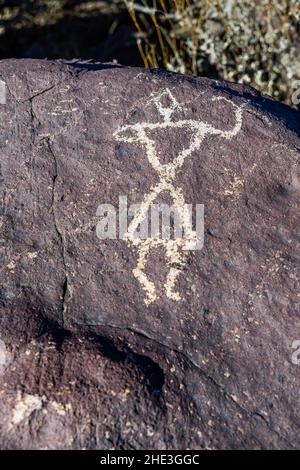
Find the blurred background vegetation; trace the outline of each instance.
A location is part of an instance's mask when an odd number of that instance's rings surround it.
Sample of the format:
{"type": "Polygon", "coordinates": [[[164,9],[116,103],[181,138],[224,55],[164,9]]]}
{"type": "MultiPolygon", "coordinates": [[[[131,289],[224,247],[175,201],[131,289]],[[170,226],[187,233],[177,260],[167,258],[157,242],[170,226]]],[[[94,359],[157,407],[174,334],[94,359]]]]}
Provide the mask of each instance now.
{"type": "Polygon", "coordinates": [[[106,62],[115,61],[125,65],[157,67],[192,75],[201,75],[249,84],[279,100],[291,104],[294,83],[300,79],[300,0],[107,0],[91,1],[69,0],[0,0],[0,58],[16,57],[57,58],[78,58],[106,62]]]}

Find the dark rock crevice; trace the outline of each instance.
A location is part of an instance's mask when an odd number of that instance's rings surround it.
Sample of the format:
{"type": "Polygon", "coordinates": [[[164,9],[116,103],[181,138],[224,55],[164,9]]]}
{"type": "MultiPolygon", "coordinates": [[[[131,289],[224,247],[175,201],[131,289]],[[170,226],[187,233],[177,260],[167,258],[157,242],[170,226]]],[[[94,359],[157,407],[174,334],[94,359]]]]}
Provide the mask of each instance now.
{"type": "Polygon", "coordinates": [[[63,234],[58,221],[56,213],[57,190],[56,189],[57,179],[59,175],[58,168],[58,163],[57,158],[53,150],[49,137],[46,140],[49,151],[53,159],[54,165],[54,173],[52,179],[52,201],[50,210],[52,214],[53,218],[54,225],[57,236],[59,240],[61,255],[62,263],[64,271],[65,276],[64,281],[62,286],[62,290],[61,299],[62,299],[61,306],[61,315],[62,325],[65,326],[65,321],[66,303],[69,292],[70,287],[69,282],[68,269],[66,259],[66,248],[63,234]]]}

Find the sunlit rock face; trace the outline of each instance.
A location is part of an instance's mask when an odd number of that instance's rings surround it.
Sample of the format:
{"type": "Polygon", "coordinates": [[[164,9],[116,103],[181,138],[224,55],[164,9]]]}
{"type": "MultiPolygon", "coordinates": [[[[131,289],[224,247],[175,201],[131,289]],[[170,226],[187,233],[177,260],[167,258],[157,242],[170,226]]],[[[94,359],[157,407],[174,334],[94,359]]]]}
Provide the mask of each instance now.
{"type": "Polygon", "coordinates": [[[300,446],[298,412],[300,379],[296,341],[300,339],[299,298],[299,113],[260,94],[250,87],[201,78],[191,78],[166,72],[87,63],[66,63],[34,60],[0,60],[1,97],[0,112],[0,228],[1,232],[0,325],[0,448],[105,449],[197,449],[296,448],[300,446]],[[154,206],[173,208],[169,233],[165,225],[156,235],[152,231],[154,206]],[[183,231],[175,236],[175,221],[183,231]]]}

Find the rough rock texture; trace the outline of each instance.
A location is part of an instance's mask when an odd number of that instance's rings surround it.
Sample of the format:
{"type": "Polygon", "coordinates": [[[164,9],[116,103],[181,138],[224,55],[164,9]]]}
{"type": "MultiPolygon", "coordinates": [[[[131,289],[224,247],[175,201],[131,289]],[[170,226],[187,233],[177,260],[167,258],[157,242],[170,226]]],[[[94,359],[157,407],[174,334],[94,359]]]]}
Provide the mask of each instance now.
{"type": "MultiPolygon", "coordinates": [[[[299,254],[299,113],[268,98],[248,87],[200,78],[194,79],[170,73],[118,67],[29,60],[0,61],[0,77],[8,87],[6,105],[0,105],[1,226],[0,331],[1,344],[0,435],[1,448],[109,449],[240,448],[296,448],[300,446],[300,367],[291,362],[293,340],[300,339],[299,254]],[[164,188],[180,188],[185,202],[205,204],[205,237],[203,250],[167,254],[164,244],[151,248],[143,261],[143,245],[135,246],[127,240],[99,240],[96,235],[97,208],[100,203],[118,204],[118,195],[127,195],[129,203],[144,201],[159,181],[164,188]],[[173,165],[179,155],[186,155],[183,165],[173,165]]],[[[156,194],[159,201],[170,198],[172,189],[156,194]]]]}

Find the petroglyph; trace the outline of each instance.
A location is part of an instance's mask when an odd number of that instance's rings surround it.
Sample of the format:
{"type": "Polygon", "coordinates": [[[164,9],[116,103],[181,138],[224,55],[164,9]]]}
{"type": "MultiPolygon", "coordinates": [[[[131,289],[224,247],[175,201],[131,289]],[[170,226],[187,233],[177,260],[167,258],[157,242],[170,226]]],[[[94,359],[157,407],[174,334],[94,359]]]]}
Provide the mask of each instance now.
{"type": "Polygon", "coordinates": [[[232,199],[236,201],[240,199],[242,191],[245,185],[247,178],[254,172],[257,167],[257,166],[256,162],[252,167],[247,170],[245,175],[244,176],[236,175],[234,172],[227,168],[224,168],[224,172],[231,178],[231,180],[229,184],[226,188],[223,193],[224,196],[228,196],[232,198],[232,199]]]}
{"type": "Polygon", "coordinates": [[[215,103],[223,101],[228,102],[233,109],[235,120],[234,126],[229,130],[218,129],[204,121],[193,119],[187,119],[171,120],[174,112],[183,110],[182,105],[178,103],[170,90],[167,88],[160,93],[151,96],[147,104],[153,103],[162,119],[157,122],[142,122],[121,126],[114,134],[116,140],[128,143],[141,144],[146,153],[146,157],[158,176],[158,182],[153,185],[145,196],[139,209],[129,225],[127,232],[123,238],[137,248],[138,254],[137,266],[132,270],[134,275],[141,285],[146,294],[144,301],[147,306],[157,299],[157,290],[154,283],[147,276],[145,269],[151,250],[161,245],[165,250],[165,256],[169,271],[164,286],[165,294],[170,300],[180,301],[180,295],[175,289],[176,282],[186,263],[187,250],[193,250],[199,241],[197,233],[192,228],[186,202],[181,188],[174,185],[174,180],[186,159],[199,149],[206,136],[211,135],[220,136],[228,141],[240,131],[242,122],[243,106],[238,106],[226,98],[216,97],[211,100],[215,103]],[[174,239],[154,238],[140,239],[135,236],[137,229],[147,215],[150,207],[161,192],[169,193],[178,212],[185,236],[181,238],[174,239]],[[175,129],[191,133],[190,144],[181,150],[172,161],[162,164],[159,158],[154,139],[151,136],[151,130],[175,129]]]}

